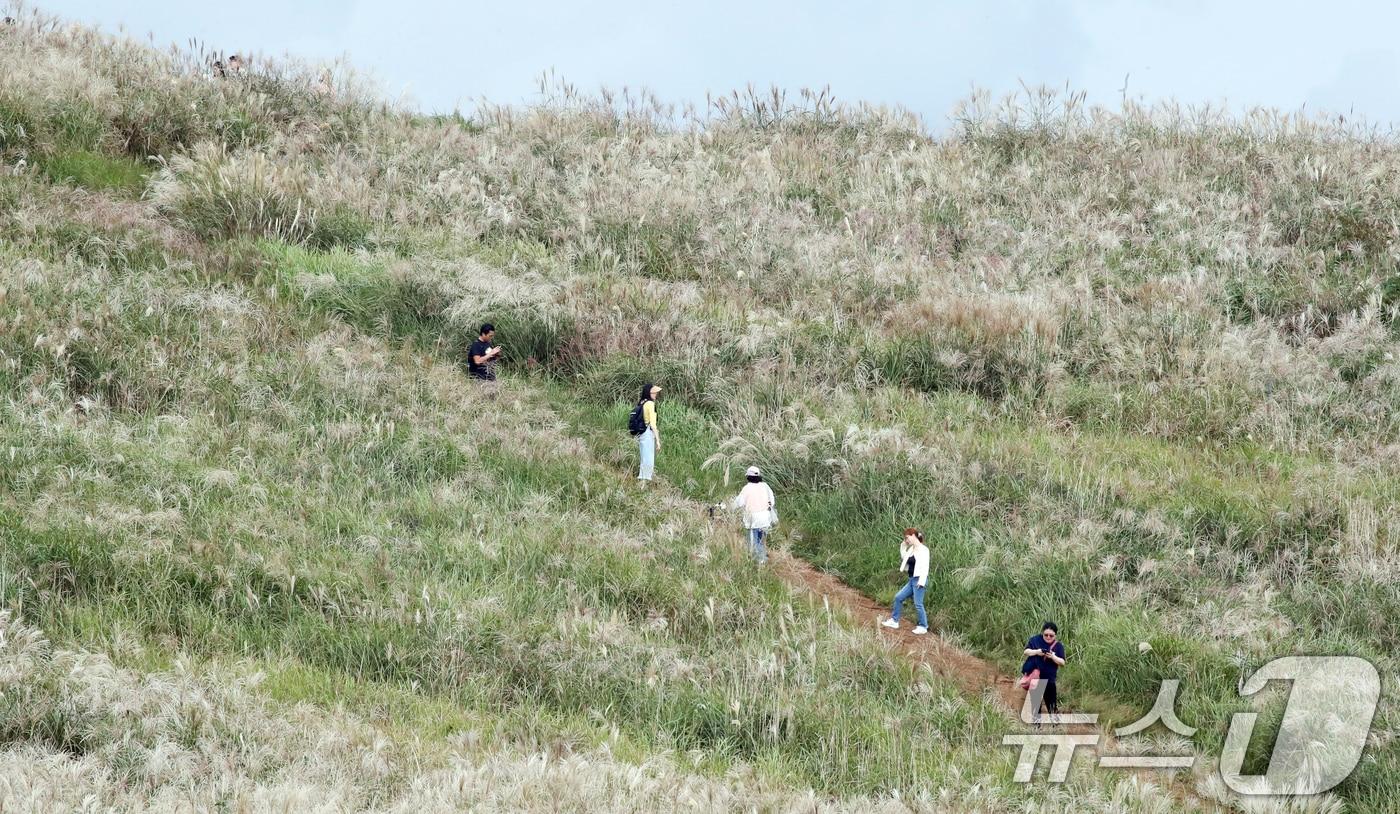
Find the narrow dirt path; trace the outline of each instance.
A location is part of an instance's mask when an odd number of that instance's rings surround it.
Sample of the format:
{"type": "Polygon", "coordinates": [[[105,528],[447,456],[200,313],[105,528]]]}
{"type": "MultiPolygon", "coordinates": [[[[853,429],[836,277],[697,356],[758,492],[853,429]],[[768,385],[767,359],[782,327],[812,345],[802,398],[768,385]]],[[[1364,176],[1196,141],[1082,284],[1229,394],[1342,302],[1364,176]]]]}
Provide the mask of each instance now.
{"type": "MultiPolygon", "coordinates": [[[[888,616],[889,607],[870,598],[838,578],[787,552],[769,548],[769,565],[775,575],[788,584],[824,600],[832,607],[860,622],[868,620],[872,630],[883,639],[894,643],[898,651],[913,662],[926,666],[935,674],[951,681],[971,697],[993,697],[1008,716],[1018,721],[1025,694],[1018,686],[1016,677],[1001,673],[995,665],[954,645],[936,632],[916,636],[908,626],[897,630],[880,627],[877,622],[888,616]]],[[[1221,812],[1223,807],[1198,796],[1191,772],[1164,775],[1136,769],[1133,774],[1145,783],[1163,788],[1175,801],[1177,810],[1188,811],[1221,812]]],[[[712,532],[720,532],[728,523],[706,504],[685,496],[663,484],[652,487],[657,498],[668,508],[696,514],[704,519],[712,532]]],[[[1075,734],[1099,732],[1095,725],[1057,725],[1049,731],[1075,734]]],[[[1109,730],[1095,752],[1108,753],[1114,750],[1117,741],[1109,730]]]]}
{"type": "Polygon", "coordinates": [[[889,607],[876,602],[830,574],[819,570],[802,559],[780,552],[771,552],[770,561],[775,573],[787,582],[826,599],[835,607],[842,608],[858,619],[869,619],[871,624],[883,638],[896,642],[901,653],[911,660],[927,666],[936,674],[952,681],[968,694],[980,697],[991,690],[1012,716],[1019,711],[1024,694],[1011,676],[1001,674],[994,665],[953,645],[935,632],[916,636],[907,625],[896,631],[876,626],[874,622],[889,616],[889,607]]]}
{"type": "MultiPolygon", "coordinates": [[[[1018,719],[1025,693],[1019,687],[1015,678],[1001,673],[993,664],[957,647],[935,632],[915,636],[907,626],[895,631],[878,626],[877,621],[888,617],[889,607],[876,602],[834,576],[820,570],[798,557],[770,549],[769,561],[774,573],[786,582],[824,599],[834,608],[844,610],[857,620],[868,620],[873,629],[883,638],[894,643],[900,653],[915,663],[926,665],[932,672],[955,683],[966,693],[978,697],[992,696],[1004,707],[1007,714],[1018,719]]],[[[1134,774],[1142,780],[1163,788],[1184,811],[1223,811],[1219,805],[1201,798],[1196,791],[1191,773],[1164,775],[1145,770],[1134,770],[1134,774]]],[[[1051,731],[1069,733],[1097,733],[1099,728],[1093,725],[1055,726],[1051,731]]],[[[1105,731],[1102,745],[1092,750],[1101,754],[1114,751],[1116,740],[1110,731],[1105,731]]]]}
{"type": "MultiPolygon", "coordinates": [[[[876,624],[889,616],[890,606],[876,601],[829,573],[821,570],[799,557],[775,548],[769,548],[769,566],[777,576],[787,583],[826,600],[832,607],[846,612],[855,620],[866,621],[879,636],[894,643],[901,654],[912,661],[926,666],[934,673],[953,682],[966,693],[980,698],[991,694],[1002,706],[1006,714],[1018,718],[1026,693],[1018,687],[1017,678],[1001,673],[994,664],[954,645],[935,631],[916,636],[909,625],[894,631],[876,624]]],[[[667,503],[676,508],[697,509],[696,504],[688,498],[673,494],[667,496],[667,503]]],[[[1096,726],[1058,726],[1054,731],[1075,733],[1096,731],[1096,726]]],[[[712,530],[719,531],[725,528],[725,520],[709,513],[708,522],[712,530]]]]}

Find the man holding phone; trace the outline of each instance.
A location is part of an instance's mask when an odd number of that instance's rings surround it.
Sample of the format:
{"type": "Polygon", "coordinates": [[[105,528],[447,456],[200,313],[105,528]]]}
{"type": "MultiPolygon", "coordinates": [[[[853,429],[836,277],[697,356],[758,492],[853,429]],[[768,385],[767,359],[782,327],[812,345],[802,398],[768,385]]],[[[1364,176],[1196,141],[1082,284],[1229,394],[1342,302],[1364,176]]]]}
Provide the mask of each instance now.
{"type": "Polygon", "coordinates": [[[494,346],[492,342],[495,333],[494,324],[486,323],[481,326],[478,339],[470,345],[468,356],[468,362],[469,374],[475,378],[488,381],[496,380],[495,363],[502,350],[499,346],[494,346]]]}

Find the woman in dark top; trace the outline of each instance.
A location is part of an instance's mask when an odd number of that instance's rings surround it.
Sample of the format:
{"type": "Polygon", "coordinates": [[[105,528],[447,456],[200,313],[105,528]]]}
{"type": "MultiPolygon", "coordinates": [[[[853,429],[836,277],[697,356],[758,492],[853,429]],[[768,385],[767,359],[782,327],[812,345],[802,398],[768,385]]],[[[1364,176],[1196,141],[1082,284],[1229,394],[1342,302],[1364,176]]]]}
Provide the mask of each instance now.
{"type": "MultiPolygon", "coordinates": [[[[1056,681],[1058,668],[1065,664],[1065,652],[1063,644],[1058,639],[1058,632],[1056,624],[1047,620],[1042,626],[1042,632],[1030,639],[1024,651],[1026,658],[1021,671],[1023,676],[1029,676],[1034,671],[1038,671],[1038,679],[1043,685],[1043,700],[1047,713],[1053,717],[1058,713],[1058,702],[1056,681]]],[[[1035,712],[1035,721],[1039,723],[1040,710],[1038,703],[1035,712]]],[[[1027,688],[1030,693],[1038,692],[1036,688],[1027,688]]]]}

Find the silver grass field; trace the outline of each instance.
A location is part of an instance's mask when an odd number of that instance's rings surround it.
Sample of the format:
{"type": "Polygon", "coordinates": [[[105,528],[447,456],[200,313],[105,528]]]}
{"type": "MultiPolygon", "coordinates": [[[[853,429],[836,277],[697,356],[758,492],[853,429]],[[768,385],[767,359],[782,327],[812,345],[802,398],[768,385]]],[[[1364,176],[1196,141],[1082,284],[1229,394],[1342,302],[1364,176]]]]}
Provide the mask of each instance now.
{"type": "MultiPolygon", "coordinates": [[[[642,94],[585,93],[545,76],[538,105],[435,118],[395,109],[351,69],[255,60],[243,74],[215,81],[199,44],[164,52],[25,10],[0,42],[0,811],[916,811],[941,812],[1394,811],[1400,808],[1396,640],[1400,574],[1400,143],[1366,127],[1260,111],[1088,106],[1077,95],[1034,90],[1001,101],[974,94],[937,136],[905,111],[838,103],[825,93],[739,92],[684,110],[642,94]],[[1067,704],[1121,726],[1147,712],[1161,678],[1179,678],[1197,766],[1175,777],[1094,770],[1086,755],[1065,785],[1013,783],[1016,754],[1000,738],[1021,728],[1002,708],[907,660],[857,620],[752,567],[736,529],[703,514],[756,462],[784,502],[776,543],[884,602],[897,585],[891,540],[908,524],[924,527],[933,550],[932,627],[1010,675],[1041,619],[1056,619],[1071,653],[1062,688],[1067,704]],[[1273,657],[1301,653],[1364,656],[1386,679],[1370,742],[1354,776],[1328,796],[1290,801],[1237,799],[1214,769],[1242,679],[1273,657]],[[642,380],[665,385],[660,489],[637,490],[625,414],[642,380]],[[501,382],[483,389],[464,376],[464,349],[488,319],[507,350],[501,382]]],[[[1277,727],[1284,693],[1258,701],[1262,728],[1277,727]]]]}

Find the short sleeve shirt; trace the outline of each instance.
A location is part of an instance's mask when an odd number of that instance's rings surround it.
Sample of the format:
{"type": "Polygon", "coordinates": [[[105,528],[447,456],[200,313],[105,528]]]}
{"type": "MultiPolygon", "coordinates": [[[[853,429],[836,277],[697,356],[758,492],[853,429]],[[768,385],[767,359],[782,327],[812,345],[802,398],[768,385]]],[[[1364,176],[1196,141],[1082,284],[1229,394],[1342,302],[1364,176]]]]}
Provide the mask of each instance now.
{"type": "MultiPolygon", "coordinates": [[[[1027,657],[1022,667],[1022,674],[1026,674],[1035,669],[1040,670],[1040,678],[1049,681],[1055,680],[1059,665],[1047,657],[1036,655],[1027,657]]],[[[1062,643],[1058,639],[1052,647],[1048,646],[1041,635],[1036,635],[1029,640],[1026,648],[1035,650],[1048,649],[1061,659],[1065,659],[1065,651],[1062,643]]]]}
{"type": "Polygon", "coordinates": [[[484,340],[478,339],[471,344],[468,353],[468,367],[470,375],[476,378],[488,380],[494,380],[496,377],[494,369],[494,362],[488,362],[484,364],[479,364],[474,360],[479,356],[484,356],[491,347],[491,343],[484,340]]]}

